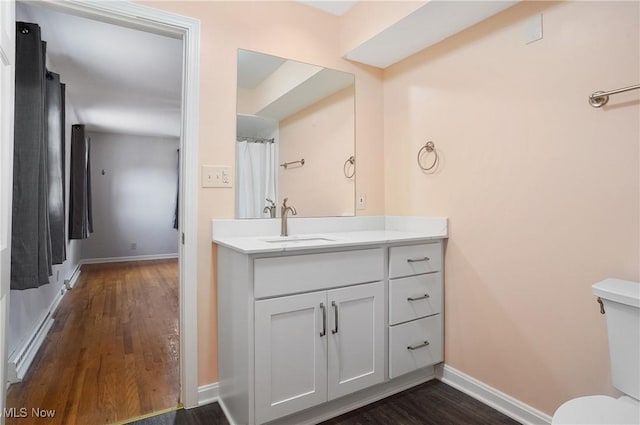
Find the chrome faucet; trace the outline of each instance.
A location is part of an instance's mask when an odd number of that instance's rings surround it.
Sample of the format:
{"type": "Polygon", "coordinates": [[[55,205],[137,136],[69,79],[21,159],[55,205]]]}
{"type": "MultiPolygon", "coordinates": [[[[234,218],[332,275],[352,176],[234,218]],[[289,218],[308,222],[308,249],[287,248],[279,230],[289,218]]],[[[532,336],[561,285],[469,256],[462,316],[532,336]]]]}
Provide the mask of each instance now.
{"type": "Polygon", "coordinates": [[[281,237],[285,237],[288,236],[287,219],[288,214],[290,211],[292,215],[297,215],[297,212],[295,208],[291,206],[287,206],[288,198],[284,198],[282,207],[281,208],[281,237]]]}
{"type": "Polygon", "coordinates": [[[267,198],[266,197],[266,201],[271,204],[267,206],[263,209],[263,213],[268,213],[270,216],[270,218],[275,218],[276,216],[276,205],[271,199],[267,198]]]}

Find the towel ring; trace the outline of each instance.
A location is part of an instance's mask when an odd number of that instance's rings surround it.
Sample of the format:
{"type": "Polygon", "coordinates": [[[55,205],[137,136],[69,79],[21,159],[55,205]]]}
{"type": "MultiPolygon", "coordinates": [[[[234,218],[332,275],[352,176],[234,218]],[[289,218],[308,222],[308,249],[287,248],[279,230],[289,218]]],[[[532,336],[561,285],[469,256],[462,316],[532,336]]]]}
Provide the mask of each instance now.
{"type": "Polygon", "coordinates": [[[350,156],[345,162],[343,168],[344,176],[350,179],[351,178],[355,175],[356,170],[355,169],[355,158],[354,156],[350,156]],[[348,164],[351,164],[353,167],[353,171],[350,175],[348,172],[348,164]]]}
{"type": "Polygon", "coordinates": [[[428,171],[434,168],[438,162],[438,155],[435,146],[434,142],[429,141],[423,146],[422,146],[418,152],[417,158],[417,162],[420,168],[424,171],[428,171]],[[420,158],[424,150],[427,154],[432,153],[434,154],[434,159],[432,164],[428,167],[424,167],[421,162],[420,158]]]}

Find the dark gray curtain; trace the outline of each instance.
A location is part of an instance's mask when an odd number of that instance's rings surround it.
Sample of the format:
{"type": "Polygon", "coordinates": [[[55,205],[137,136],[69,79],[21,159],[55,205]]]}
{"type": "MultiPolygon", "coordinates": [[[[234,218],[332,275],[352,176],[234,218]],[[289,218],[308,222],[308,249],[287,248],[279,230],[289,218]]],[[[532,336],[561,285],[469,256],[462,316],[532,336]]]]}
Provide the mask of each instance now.
{"type": "Polygon", "coordinates": [[[62,264],[66,257],[65,219],[64,196],[64,140],[63,89],[60,83],[60,77],[57,73],[48,72],[46,77],[47,111],[48,126],[47,130],[48,146],[48,193],[49,223],[51,239],[51,256],[53,264],[62,264]]]}
{"type": "Polygon", "coordinates": [[[69,235],[70,239],[84,239],[89,237],[93,230],[91,191],[90,150],[90,140],[85,134],[85,125],[72,125],[71,144],[70,183],[69,218],[69,235]]]}
{"type": "Polygon", "coordinates": [[[49,227],[47,154],[46,83],[46,73],[45,64],[46,44],[42,42],[39,25],[19,21],[16,25],[15,94],[15,113],[14,146],[12,226],[11,289],[29,289],[48,283],[48,277],[51,273],[51,245],[49,227]]]}

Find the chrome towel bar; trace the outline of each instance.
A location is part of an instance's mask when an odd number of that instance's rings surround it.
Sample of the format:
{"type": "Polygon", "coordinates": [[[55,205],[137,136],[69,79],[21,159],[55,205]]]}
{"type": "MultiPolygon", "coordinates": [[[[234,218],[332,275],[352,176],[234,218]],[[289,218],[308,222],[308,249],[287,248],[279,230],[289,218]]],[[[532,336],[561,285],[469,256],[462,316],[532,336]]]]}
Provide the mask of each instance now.
{"type": "Polygon", "coordinates": [[[305,161],[303,157],[302,159],[297,161],[285,162],[281,164],[279,165],[284,168],[287,169],[289,165],[296,164],[300,164],[302,167],[305,163],[305,161]]]}
{"type": "Polygon", "coordinates": [[[589,102],[593,107],[598,108],[607,104],[610,95],[617,94],[629,91],[634,90],[640,89],[640,84],[636,84],[638,85],[634,85],[618,89],[605,92],[599,91],[592,93],[589,98],[589,102]]]}

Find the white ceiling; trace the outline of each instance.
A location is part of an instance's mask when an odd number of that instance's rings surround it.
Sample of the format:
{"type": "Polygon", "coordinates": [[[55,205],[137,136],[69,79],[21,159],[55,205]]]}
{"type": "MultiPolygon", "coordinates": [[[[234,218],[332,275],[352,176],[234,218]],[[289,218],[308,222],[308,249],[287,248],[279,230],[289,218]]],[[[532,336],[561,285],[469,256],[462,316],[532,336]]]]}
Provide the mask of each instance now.
{"type": "Polygon", "coordinates": [[[357,0],[350,0],[346,1],[336,0],[296,0],[299,2],[315,8],[319,9],[337,16],[341,16],[354,6],[357,2],[357,0]]]}
{"type": "Polygon", "coordinates": [[[85,124],[89,131],[94,131],[159,136],[179,137],[181,118],[182,41],[177,39],[66,14],[32,3],[18,2],[16,13],[17,19],[40,24],[43,40],[47,42],[48,69],[61,75],[61,81],[66,84],[67,101],[72,104],[80,123],[85,124]]]}
{"type": "Polygon", "coordinates": [[[238,88],[246,90],[246,96],[260,99],[257,105],[249,101],[250,105],[238,106],[244,112],[279,121],[345,88],[354,84],[354,75],[349,73],[251,51],[239,49],[238,53],[237,82],[238,88]],[[270,81],[266,82],[268,95],[264,96],[264,88],[257,87],[270,76],[270,81]]]}
{"type": "Polygon", "coordinates": [[[286,59],[256,52],[239,49],[238,54],[237,81],[238,87],[246,89],[254,89],[286,61],[286,59]]]}
{"type": "Polygon", "coordinates": [[[339,91],[354,84],[354,75],[345,72],[324,68],[282,95],[260,110],[255,114],[260,116],[275,119],[279,121],[294,114],[339,91]]]}
{"type": "Polygon", "coordinates": [[[481,21],[502,11],[521,0],[475,0],[467,1],[433,0],[426,3],[415,11],[364,42],[347,53],[345,57],[351,60],[381,68],[385,68],[405,58],[472,26],[481,21]]]}

